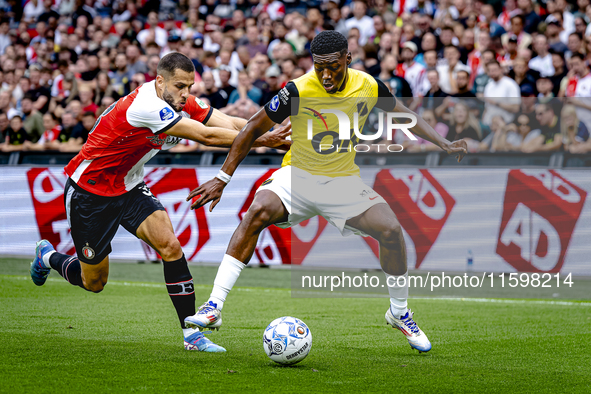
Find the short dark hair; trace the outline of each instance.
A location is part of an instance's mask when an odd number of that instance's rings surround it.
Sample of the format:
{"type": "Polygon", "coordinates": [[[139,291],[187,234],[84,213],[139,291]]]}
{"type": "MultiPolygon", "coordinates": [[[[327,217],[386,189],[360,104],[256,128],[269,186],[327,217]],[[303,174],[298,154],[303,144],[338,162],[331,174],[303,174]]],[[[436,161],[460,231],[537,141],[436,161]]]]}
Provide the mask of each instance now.
{"type": "Polygon", "coordinates": [[[157,69],[157,75],[162,75],[165,79],[174,75],[177,69],[190,73],[195,72],[195,69],[192,61],[186,56],[178,52],[173,52],[166,55],[159,61],[157,69]]]}
{"type": "Polygon", "coordinates": [[[319,55],[324,55],[333,53],[338,52],[342,55],[347,52],[348,48],[348,41],[346,37],[342,34],[338,32],[333,30],[327,31],[322,31],[312,40],[310,48],[312,54],[319,55]]]}
{"type": "Polygon", "coordinates": [[[582,61],[585,61],[585,57],[582,53],[578,52],[576,52],[571,55],[571,59],[574,58],[578,58],[582,61]]]}
{"type": "Polygon", "coordinates": [[[468,78],[470,78],[470,73],[466,70],[460,70],[456,73],[458,74],[461,73],[465,73],[468,78]]]}
{"type": "Polygon", "coordinates": [[[93,116],[91,117],[96,118],[96,116],[94,112],[90,111],[85,111],[87,112],[84,112],[82,117],[93,116]]]}

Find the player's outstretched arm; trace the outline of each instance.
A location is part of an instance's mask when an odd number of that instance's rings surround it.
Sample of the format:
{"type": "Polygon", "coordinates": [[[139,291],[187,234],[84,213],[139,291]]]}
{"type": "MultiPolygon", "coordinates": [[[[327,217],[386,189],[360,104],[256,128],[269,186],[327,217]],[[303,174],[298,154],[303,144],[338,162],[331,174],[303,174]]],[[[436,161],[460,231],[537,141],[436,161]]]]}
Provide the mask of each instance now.
{"type": "MultiPolygon", "coordinates": [[[[166,134],[173,136],[195,141],[208,146],[225,147],[230,147],[239,132],[238,130],[222,127],[210,127],[189,118],[183,118],[167,131],[166,134]]],[[[274,148],[281,148],[290,142],[285,139],[290,133],[290,129],[285,127],[279,128],[273,132],[265,133],[270,127],[257,136],[258,140],[250,145],[255,147],[264,146],[274,148]]]]}
{"type": "Polygon", "coordinates": [[[238,131],[242,130],[246,125],[248,120],[234,116],[230,116],[214,108],[206,124],[206,125],[210,127],[219,127],[230,128],[234,129],[238,131]]]}
{"type": "Polygon", "coordinates": [[[438,146],[449,154],[457,154],[456,157],[459,163],[467,153],[467,143],[463,139],[451,142],[441,136],[428,124],[414,112],[405,106],[398,100],[397,101],[396,107],[393,112],[401,112],[411,114],[415,116],[417,120],[417,125],[412,130],[416,135],[433,143],[438,146]]]}
{"type": "MultiPolygon", "coordinates": [[[[225,174],[232,176],[238,166],[246,156],[252,147],[256,139],[276,124],[268,116],[263,107],[249,120],[245,127],[238,135],[235,139],[221,170],[225,174]]],[[[191,206],[192,209],[198,209],[211,201],[210,213],[222,197],[223,190],[227,183],[216,177],[197,188],[192,191],[187,198],[187,202],[195,197],[200,196],[191,206]]],[[[290,125],[286,127],[290,128],[290,125]]]]}

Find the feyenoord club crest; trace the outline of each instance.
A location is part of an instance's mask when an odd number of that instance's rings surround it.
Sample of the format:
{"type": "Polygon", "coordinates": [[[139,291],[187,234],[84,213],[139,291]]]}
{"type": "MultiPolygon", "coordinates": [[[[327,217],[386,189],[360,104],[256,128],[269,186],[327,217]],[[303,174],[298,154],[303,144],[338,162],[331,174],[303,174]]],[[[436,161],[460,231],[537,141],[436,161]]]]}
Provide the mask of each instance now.
{"type": "Polygon", "coordinates": [[[90,246],[89,248],[88,244],[82,248],[82,252],[86,258],[90,260],[94,258],[95,257],[95,253],[93,249],[90,246]]]}

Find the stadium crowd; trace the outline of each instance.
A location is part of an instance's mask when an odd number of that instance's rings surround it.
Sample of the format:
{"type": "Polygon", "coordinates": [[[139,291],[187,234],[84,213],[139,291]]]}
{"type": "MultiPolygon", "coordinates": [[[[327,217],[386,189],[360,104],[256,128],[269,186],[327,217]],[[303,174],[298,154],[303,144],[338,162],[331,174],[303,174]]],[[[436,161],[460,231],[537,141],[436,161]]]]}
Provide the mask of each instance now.
{"type": "MultiPolygon", "coordinates": [[[[514,151],[529,152],[562,150],[577,153],[591,152],[591,75],[588,64],[591,59],[591,0],[539,0],[435,0],[302,1],[246,0],[115,1],[105,0],[29,0],[25,3],[0,1],[0,150],[7,152],[17,150],[55,150],[72,152],[79,151],[100,114],[111,104],[144,83],[155,79],[159,57],[176,50],[191,58],[197,71],[192,93],[229,115],[249,118],[290,80],[314,69],[309,50],[311,39],[320,31],[333,28],[348,37],[353,66],[385,81],[392,91],[449,140],[468,138],[470,151],[514,151]]],[[[410,141],[397,134],[393,138],[411,152],[438,149],[427,141],[410,141]]],[[[189,141],[172,149],[177,152],[211,149],[189,141]]]]}

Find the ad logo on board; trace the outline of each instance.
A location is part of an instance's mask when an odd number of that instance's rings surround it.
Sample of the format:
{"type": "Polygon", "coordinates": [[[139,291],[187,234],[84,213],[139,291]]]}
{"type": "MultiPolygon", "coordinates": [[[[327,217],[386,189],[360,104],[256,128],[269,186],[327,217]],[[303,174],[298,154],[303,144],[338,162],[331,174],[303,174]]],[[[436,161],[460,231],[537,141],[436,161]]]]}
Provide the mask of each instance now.
{"type": "Polygon", "coordinates": [[[503,211],[496,250],[497,254],[519,271],[532,272],[559,272],[564,262],[564,258],[575,226],[583,207],[587,192],[566,179],[553,170],[511,170],[508,175],[503,207],[503,211]]]}

